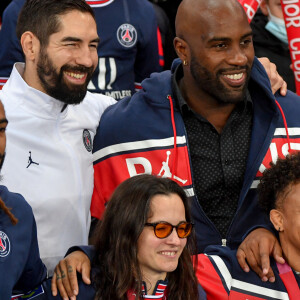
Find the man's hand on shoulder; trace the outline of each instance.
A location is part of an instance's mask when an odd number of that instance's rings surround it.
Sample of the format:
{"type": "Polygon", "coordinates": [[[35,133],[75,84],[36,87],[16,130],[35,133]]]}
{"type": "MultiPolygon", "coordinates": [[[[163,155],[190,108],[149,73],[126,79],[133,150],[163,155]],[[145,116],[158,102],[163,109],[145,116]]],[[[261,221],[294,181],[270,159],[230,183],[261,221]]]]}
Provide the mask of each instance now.
{"type": "Polygon", "coordinates": [[[68,255],[62,260],[58,264],[55,269],[51,284],[52,295],[56,297],[58,288],[60,294],[63,299],[68,299],[75,300],[77,295],[79,291],[77,277],[77,272],[81,273],[83,282],[88,285],[91,283],[90,278],[91,265],[88,256],[84,252],[80,251],[74,251],[68,255]]]}
{"type": "Polygon", "coordinates": [[[265,57],[260,57],[262,58],[258,58],[258,59],[265,69],[270,81],[273,94],[275,94],[279,89],[280,94],[283,96],[285,96],[287,92],[287,84],[279,74],[278,75],[277,69],[275,64],[271,62],[270,61],[269,59],[265,57]]]}
{"type": "Polygon", "coordinates": [[[280,245],[276,237],[268,230],[263,228],[259,228],[252,231],[245,239],[241,244],[237,251],[237,258],[240,265],[242,269],[246,272],[250,271],[249,267],[258,274],[262,281],[266,281],[275,282],[275,277],[273,271],[270,267],[270,255],[272,255],[277,262],[282,264],[285,262],[282,256],[282,250],[280,245]]]}

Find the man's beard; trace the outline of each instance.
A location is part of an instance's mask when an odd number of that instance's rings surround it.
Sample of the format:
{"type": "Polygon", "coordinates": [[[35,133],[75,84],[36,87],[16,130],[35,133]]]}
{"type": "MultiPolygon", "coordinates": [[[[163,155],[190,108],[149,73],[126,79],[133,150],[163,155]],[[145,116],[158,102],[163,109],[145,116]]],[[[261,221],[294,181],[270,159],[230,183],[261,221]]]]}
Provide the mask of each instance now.
{"type": "Polygon", "coordinates": [[[190,68],[191,74],[194,79],[200,88],[205,92],[211,96],[221,104],[236,103],[241,102],[244,98],[246,94],[248,83],[250,76],[251,69],[246,65],[242,67],[238,66],[233,68],[221,69],[215,74],[211,73],[208,69],[201,65],[197,62],[194,56],[192,56],[191,61],[190,68]],[[246,70],[246,81],[238,94],[232,86],[232,90],[221,82],[220,78],[224,72],[233,71],[233,70],[237,72],[246,70]]]}
{"type": "Polygon", "coordinates": [[[93,67],[75,66],[68,65],[66,64],[61,67],[58,74],[50,58],[47,54],[45,50],[41,49],[40,54],[39,60],[37,66],[37,73],[44,89],[48,95],[67,104],[79,104],[84,98],[86,94],[87,90],[87,86],[92,76],[94,69],[93,67]],[[87,73],[87,77],[85,83],[81,85],[77,85],[70,83],[68,85],[64,79],[64,71],[73,72],[78,72],[87,73]]]}

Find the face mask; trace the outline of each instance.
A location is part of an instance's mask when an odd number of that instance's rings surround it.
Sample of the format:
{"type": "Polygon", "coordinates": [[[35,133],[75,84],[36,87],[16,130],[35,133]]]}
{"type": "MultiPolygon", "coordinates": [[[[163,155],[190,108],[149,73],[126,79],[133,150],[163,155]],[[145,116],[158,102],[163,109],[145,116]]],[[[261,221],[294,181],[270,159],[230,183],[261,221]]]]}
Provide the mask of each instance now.
{"type": "Polygon", "coordinates": [[[287,32],[286,31],[285,24],[284,20],[277,17],[271,14],[269,7],[267,6],[269,17],[268,15],[269,20],[265,27],[266,31],[267,30],[275,36],[281,41],[286,44],[288,44],[287,32]]]}

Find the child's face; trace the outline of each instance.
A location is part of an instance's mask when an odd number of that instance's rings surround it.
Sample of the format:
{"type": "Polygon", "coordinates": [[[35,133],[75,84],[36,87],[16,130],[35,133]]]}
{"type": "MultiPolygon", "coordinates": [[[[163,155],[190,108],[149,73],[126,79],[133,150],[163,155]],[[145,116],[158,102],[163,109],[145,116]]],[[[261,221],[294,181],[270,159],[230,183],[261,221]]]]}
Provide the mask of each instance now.
{"type": "Polygon", "coordinates": [[[277,209],[281,212],[282,222],[282,226],[280,234],[280,240],[283,248],[295,254],[300,254],[300,183],[289,186],[285,194],[285,198],[281,202],[282,204],[280,209],[277,209]]]}

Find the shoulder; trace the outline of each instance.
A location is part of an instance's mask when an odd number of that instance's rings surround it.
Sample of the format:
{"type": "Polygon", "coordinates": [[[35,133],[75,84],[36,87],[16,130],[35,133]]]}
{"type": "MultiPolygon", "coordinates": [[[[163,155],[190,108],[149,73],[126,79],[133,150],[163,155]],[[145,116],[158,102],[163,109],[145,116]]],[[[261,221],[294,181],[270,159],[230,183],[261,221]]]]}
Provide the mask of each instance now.
{"type": "Polygon", "coordinates": [[[85,123],[88,121],[92,123],[97,128],[99,124],[100,118],[101,118],[104,111],[110,106],[116,103],[116,102],[113,98],[100,94],[87,92],[87,93],[84,99],[79,105],[71,106],[67,109],[70,109],[70,116],[77,118],[80,122],[84,122],[85,123]],[[85,120],[82,119],[85,118],[85,120]]]}
{"type": "Polygon", "coordinates": [[[5,186],[1,185],[0,186],[0,196],[6,206],[12,208],[12,212],[16,217],[21,218],[19,217],[24,217],[28,218],[29,217],[33,217],[33,213],[31,207],[24,198],[23,196],[17,193],[10,192],[5,186]]]}
{"type": "Polygon", "coordinates": [[[282,112],[284,115],[287,121],[287,125],[288,127],[292,126],[296,125],[294,124],[300,125],[300,120],[299,116],[300,112],[300,97],[296,94],[290,91],[288,91],[286,96],[282,96],[277,93],[275,94],[275,98],[278,102],[279,106],[282,110],[282,112]]]}
{"type": "Polygon", "coordinates": [[[87,104],[89,106],[97,107],[101,109],[104,109],[111,105],[116,103],[116,100],[111,97],[106,96],[102,94],[96,93],[92,93],[88,91],[83,101],[83,104],[87,104]]]}

